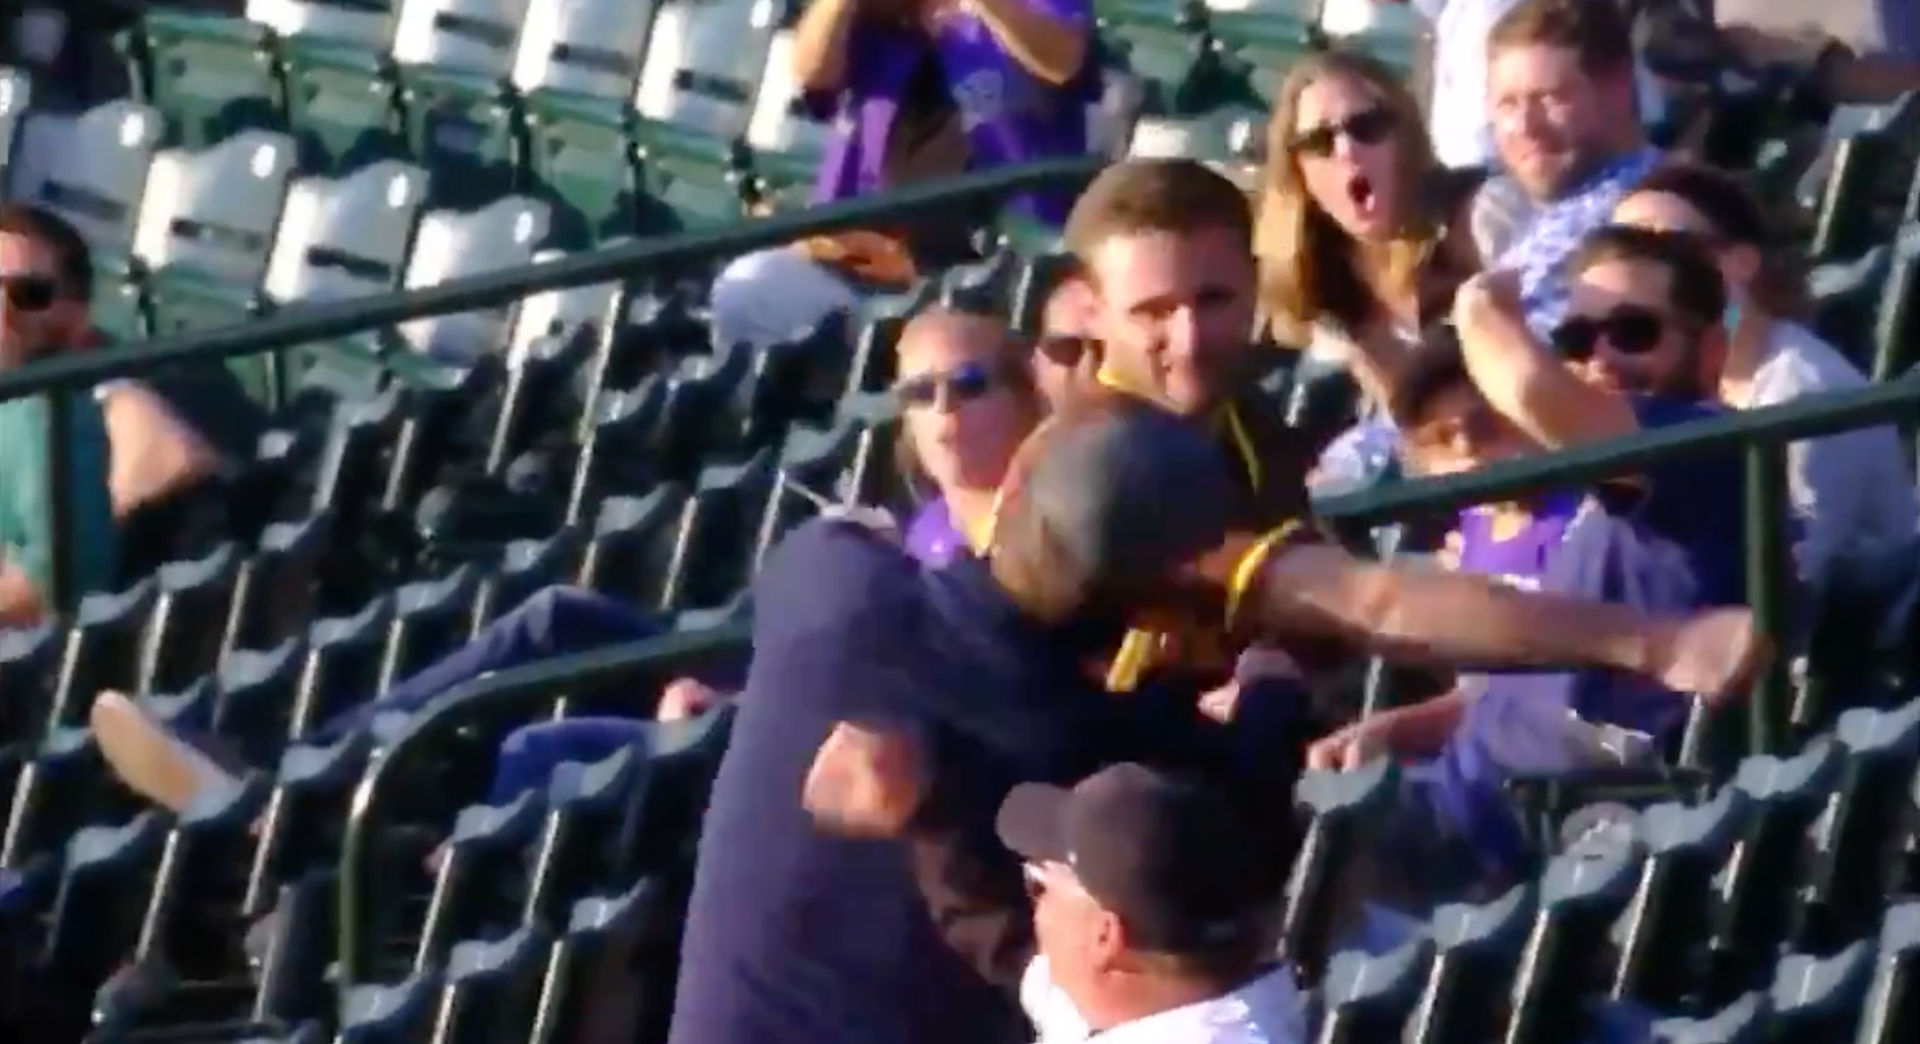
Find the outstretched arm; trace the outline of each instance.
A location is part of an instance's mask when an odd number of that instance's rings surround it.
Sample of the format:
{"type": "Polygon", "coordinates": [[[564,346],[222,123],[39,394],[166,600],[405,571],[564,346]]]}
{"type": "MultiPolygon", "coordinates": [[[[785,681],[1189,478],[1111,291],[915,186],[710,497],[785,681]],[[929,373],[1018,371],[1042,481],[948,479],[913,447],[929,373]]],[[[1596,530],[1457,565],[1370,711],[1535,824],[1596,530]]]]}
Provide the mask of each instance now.
{"type": "Polygon", "coordinates": [[[1689,617],[1654,617],[1623,607],[1553,595],[1520,591],[1481,577],[1426,570],[1404,570],[1355,558],[1337,547],[1313,544],[1277,545],[1260,554],[1250,542],[1242,551],[1243,591],[1228,622],[1243,637],[1291,636],[1340,639],[1388,656],[1491,669],[1600,668],[1628,671],[1655,679],[1671,690],[1713,696],[1733,694],[1759,669],[1769,652],[1747,609],[1721,609],[1689,617]]]}

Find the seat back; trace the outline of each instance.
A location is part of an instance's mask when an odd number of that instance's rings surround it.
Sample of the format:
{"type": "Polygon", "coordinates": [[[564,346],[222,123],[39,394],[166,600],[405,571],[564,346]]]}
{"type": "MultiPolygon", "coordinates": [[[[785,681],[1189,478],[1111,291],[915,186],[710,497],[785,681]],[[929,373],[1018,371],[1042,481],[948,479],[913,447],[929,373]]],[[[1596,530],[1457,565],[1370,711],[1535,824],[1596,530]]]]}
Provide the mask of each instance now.
{"type": "Polygon", "coordinates": [[[247,0],[245,15],[248,19],[266,26],[282,37],[309,36],[358,45],[373,50],[384,51],[393,39],[396,19],[392,5],[381,0],[355,0],[350,4],[325,3],[318,0],[247,0]]]}
{"type": "Polygon", "coordinates": [[[29,118],[22,133],[12,198],[44,205],[72,222],[97,253],[122,258],[128,255],[150,165],[165,125],[159,113],[146,105],[117,99],[72,116],[37,114],[29,118]]]}
{"type": "Polygon", "coordinates": [[[10,173],[16,136],[32,102],[32,84],[30,76],[23,70],[12,67],[0,67],[0,199],[8,198],[11,180],[10,173]]]}
{"type": "MultiPolygon", "coordinates": [[[[521,22],[528,9],[529,0],[401,0],[391,52],[393,58],[402,64],[427,65],[479,75],[505,77],[512,66],[521,22]]],[[[536,6],[570,6],[562,3],[536,6]]]]}
{"type": "Polygon", "coordinates": [[[248,130],[203,151],[168,149],[154,157],[133,241],[134,255],[152,271],[182,264],[227,282],[252,288],[263,278],[282,206],[286,199],[297,153],[295,142],[288,135],[248,130]]]}
{"type": "MultiPolygon", "coordinates": [[[[423,217],[404,279],[408,288],[428,287],[488,272],[531,264],[535,251],[547,237],[550,215],[548,204],[526,196],[508,196],[474,212],[433,211],[423,217]]],[[[415,350],[445,361],[464,364],[501,349],[505,333],[506,309],[502,308],[415,320],[400,326],[401,338],[415,350]]]]}
{"type": "Polygon", "coordinates": [[[521,91],[551,90],[623,101],[631,97],[639,77],[642,56],[657,6],[652,0],[575,0],[563,3],[530,3],[521,30],[511,74],[513,85],[521,91]]]}
{"type": "MultiPolygon", "coordinates": [[[[618,322],[623,301],[622,287],[617,281],[537,293],[523,300],[515,311],[506,335],[506,348],[510,364],[517,363],[538,339],[554,335],[565,336],[574,329],[590,325],[596,327],[600,340],[611,337],[618,322]]],[[[563,251],[543,250],[532,256],[535,262],[546,262],[564,256],[563,251]]],[[[602,242],[601,247],[614,247],[629,242],[623,238],[602,242]]]]}
{"type": "Polygon", "coordinates": [[[671,0],[660,8],[654,22],[633,105],[641,117],[654,122],[672,124],[686,132],[728,140],[744,134],[779,21],[780,5],[766,0],[671,0]]]}
{"type": "Polygon", "coordinates": [[[757,153],[774,153],[811,161],[824,151],[831,130],[826,123],[813,117],[802,103],[800,86],[792,72],[793,31],[782,29],[769,40],[764,71],[755,94],[746,134],[747,144],[757,153]]]}
{"type": "Polygon", "coordinates": [[[399,284],[428,184],[427,173],[417,166],[395,161],[381,161],[340,179],[308,178],[295,183],[288,196],[267,268],[265,291],[269,299],[282,303],[305,298],[335,298],[388,290],[399,284]]]}

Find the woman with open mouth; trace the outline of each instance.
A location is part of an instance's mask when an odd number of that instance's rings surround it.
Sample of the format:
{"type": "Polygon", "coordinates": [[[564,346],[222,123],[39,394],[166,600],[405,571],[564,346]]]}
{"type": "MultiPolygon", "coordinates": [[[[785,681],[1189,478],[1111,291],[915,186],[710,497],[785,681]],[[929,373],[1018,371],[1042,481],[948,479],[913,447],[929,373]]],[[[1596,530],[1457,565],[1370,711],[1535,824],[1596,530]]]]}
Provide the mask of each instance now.
{"type": "MultiPolygon", "coordinates": [[[[1470,233],[1468,217],[1483,178],[1479,172],[1449,171],[1435,159],[1414,98],[1390,69],[1365,55],[1335,51],[1309,57],[1293,67],[1282,85],[1269,127],[1267,161],[1256,242],[1263,266],[1263,307],[1273,340],[1307,351],[1309,363],[1350,373],[1363,396],[1362,417],[1385,416],[1376,408],[1390,396],[1395,373],[1425,324],[1445,315],[1458,282],[1479,269],[1482,251],[1470,233]]],[[[1390,432],[1362,428],[1362,435],[1343,436],[1332,449],[1363,450],[1370,457],[1392,452],[1390,432]]]]}

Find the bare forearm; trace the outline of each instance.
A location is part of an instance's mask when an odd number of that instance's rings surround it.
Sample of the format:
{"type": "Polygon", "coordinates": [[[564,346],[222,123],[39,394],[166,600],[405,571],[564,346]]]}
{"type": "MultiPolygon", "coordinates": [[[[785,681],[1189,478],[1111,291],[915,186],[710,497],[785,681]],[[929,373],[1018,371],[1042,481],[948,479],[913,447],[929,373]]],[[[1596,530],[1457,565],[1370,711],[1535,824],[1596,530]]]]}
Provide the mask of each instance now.
{"type": "Polygon", "coordinates": [[[1053,85],[1065,85],[1078,74],[1085,61],[1089,44],[1089,27],[1064,21],[1038,9],[1027,0],[972,0],[974,8],[1007,53],[1032,75],[1053,85]]]}
{"type": "Polygon", "coordinates": [[[796,81],[807,90],[823,92],[838,91],[845,84],[848,43],[858,8],[856,0],[812,0],[795,30],[791,60],[791,71],[796,81]]]}
{"type": "Polygon", "coordinates": [[[0,560],[0,628],[23,628],[38,625],[44,617],[45,606],[27,573],[0,560]]]}
{"type": "Polygon", "coordinates": [[[1602,667],[1645,673],[1653,669],[1657,648],[1668,636],[1669,624],[1620,607],[1550,595],[1522,592],[1477,576],[1431,571],[1405,571],[1352,558],[1335,547],[1305,546],[1285,551],[1266,562],[1249,601],[1248,629],[1266,634],[1338,638],[1389,657],[1487,669],[1602,667]]]}

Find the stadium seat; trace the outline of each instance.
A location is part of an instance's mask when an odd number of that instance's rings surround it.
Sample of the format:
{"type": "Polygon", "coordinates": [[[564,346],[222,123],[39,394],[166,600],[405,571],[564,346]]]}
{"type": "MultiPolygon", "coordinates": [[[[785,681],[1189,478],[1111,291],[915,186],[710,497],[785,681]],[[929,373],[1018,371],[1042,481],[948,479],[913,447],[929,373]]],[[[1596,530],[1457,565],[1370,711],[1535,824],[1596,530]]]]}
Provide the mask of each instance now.
{"type": "Polygon", "coordinates": [[[283,81],[270,36],[260,23],[160,6],[146,10],[138,24],[118,41],[137,98],[159,111],[166,120],[166,144],[193,150],[205,149],[242,130],[284,130],[287,108],[283,81]]]}
{"type": "Polygon", "coordinates": [[[33,99],[32,79],[25,71],[12,67],[0,67],[0,199],[11,198],[14,152],[22,123],[31,108],[33,99]]]}
{"type": "Polygon", "coordinates": [[[556,233],[561,243],[577,248],[639,232],[638,177],[626,121],[610,116],[626,106],[633,95],[655,9],[652,3],[601,2],[529,5],[512,72],[512,82],[522,97],[528,138],[528,163],[533,184],[550,196],[555,205],[556,233]]]}
{"type": "Polygon", "coordinates": [[[130,101],[121,100],[105,103],[70,117],[39,111],[27,118],[18,147],[19,158],[13,166],[12,199],[44,204],[72,222],[86,238],[95,253],[96,267],[123,274],[131,259],[135,227],[150,165],[163,135],[163,122],[154,108],[130,101]]]}
{"type": "MultiPolygon", "coordinates": [[[[428,172],[414,165],[383,160],[337,179],[314,177],[296,181],[288,195],[262,288],[265,301],[273,306],[309,298],[332,299],[399,286],[428,189],[428,172]]],[[[366,398],[379,383],[378,348],[330,346],[287,361],[279,387],[260,389],[274,402],[283,401],[294,387],[310,382],[325,386],[344,398],[366,398]]]]}
{"type": "MultiPolygon", "coordinates": [[[[478,212],[462,213],[435,210],[420,219],[403,284],[408,287],[427,287],[490,271],[529,264],[548,235],[548,206],[524,195],[499,197],[478,212]]],[[[467,313],[404,324],[397,331],[401,340],[413,350],[445,363],[467,365],[484,355],[501,351],[505,347],[506,315],[467,313]]]]}
{"type": "Polygon", "coordinates": [[[246,19],[265,26],[282,38],[312,37],[329,39],[371,48],[384,48],[393,37],[396,19],[395,5],[385,0],[247,0],[246,19]]]}

